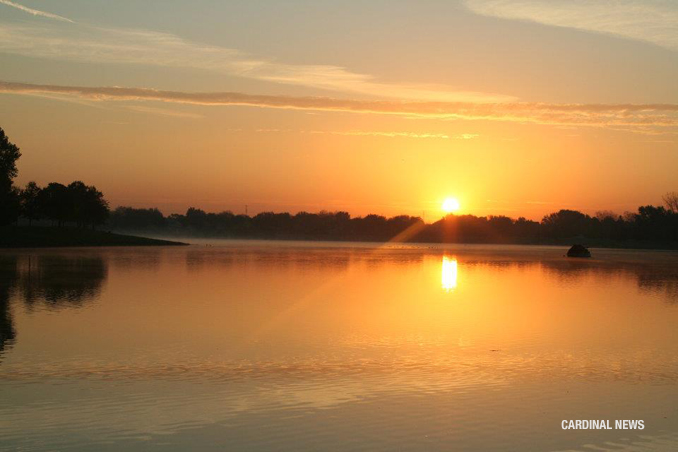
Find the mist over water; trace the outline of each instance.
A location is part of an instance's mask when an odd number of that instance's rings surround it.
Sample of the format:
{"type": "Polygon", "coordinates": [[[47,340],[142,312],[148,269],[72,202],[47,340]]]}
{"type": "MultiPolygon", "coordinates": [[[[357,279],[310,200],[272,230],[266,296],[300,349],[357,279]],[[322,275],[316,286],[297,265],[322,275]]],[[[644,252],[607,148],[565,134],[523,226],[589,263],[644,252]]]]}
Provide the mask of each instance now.
{"type": "Polygon", "coordinates": [[[236,450],[240,451],[357,450],[546,450],[676,450],[678,441],[678,253],[593,249],[593,260],[565,259],[565,248],[502,246],[441,246],[209,241],[187,247],[0,251],[0,450],[236,450]],[[562,430],[560,421],[571,419],[643,419],[645,430],[562,430]]]}

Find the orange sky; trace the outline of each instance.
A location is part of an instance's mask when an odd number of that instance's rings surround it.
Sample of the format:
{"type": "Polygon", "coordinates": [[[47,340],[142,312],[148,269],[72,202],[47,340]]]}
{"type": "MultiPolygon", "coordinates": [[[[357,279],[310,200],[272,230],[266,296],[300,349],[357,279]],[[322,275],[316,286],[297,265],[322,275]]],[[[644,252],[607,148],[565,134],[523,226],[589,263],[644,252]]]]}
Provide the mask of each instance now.
{"type": "Polygon", "coordinates": [[[620,1],[616,8],[602,11],[596,2],[563,2],[475,0],[452,2],[347,2],[340,8],[332,2],[258,2],[254,5],[203,1],[167,8],[155,0],[140,5],[136,2],[21,2],[22,8],[0,3],[0,125],[22,150],[18,183],[82,180],[101,189],[113,206],[160,207],[165,213],[182,212],[191,205],[210,211],[292,211],[345,210],[356,216],[371,213],[424,215],[428,221],[441,217],[441,202],[450,195],[459,199],[463,213],[523,216],[534,219],[564,207],[592,213],[605,209],[620,213],[648,203],[659,204],[664,192],[677,190],[678,148],[678,35],[671,23],[678,15],[678,8],[661,1],[620,1]]]}

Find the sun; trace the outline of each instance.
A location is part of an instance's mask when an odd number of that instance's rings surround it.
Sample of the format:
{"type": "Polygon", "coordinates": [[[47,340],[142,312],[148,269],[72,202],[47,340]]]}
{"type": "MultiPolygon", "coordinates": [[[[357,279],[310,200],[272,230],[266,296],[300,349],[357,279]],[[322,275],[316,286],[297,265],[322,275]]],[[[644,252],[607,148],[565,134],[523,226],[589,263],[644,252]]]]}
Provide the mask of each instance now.
{"type": "Polygon", "coordinates": [[[442,210],[447,213],[452,213],[457,211],[460,209],[460,205],[459,201],[455,198],[449,197],[451,198],[446,198],[442,204],[442,210]]]}

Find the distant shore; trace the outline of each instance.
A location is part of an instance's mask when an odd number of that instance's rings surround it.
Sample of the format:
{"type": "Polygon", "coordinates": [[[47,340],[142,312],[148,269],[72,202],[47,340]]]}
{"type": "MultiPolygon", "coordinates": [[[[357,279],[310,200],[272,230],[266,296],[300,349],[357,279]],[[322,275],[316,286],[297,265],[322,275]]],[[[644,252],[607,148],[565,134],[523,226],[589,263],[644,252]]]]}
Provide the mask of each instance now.
{"type": "MultiPolygon", "coordinates": [[[[388,240],[369,240],[357,238],[348,239],[335,237],[283,236],[275,234],[268,236],[184,236],[178,237],[168,236],[157,231],[153,233],[149,231],[119,231],[113,232],[71,227],[25,226],[0,226],[0,248],[42,248],[65,247],[146,246],[181,246],[189,244],[178,240],[192,239],[213,240],[262,240],[307,241],[362,242],[388,243],[388,240]],[[164,238],[160,239],[144,237],[136,234],[160,236],[164,238]]],[[[456,242],[404,240],[392,243],[465,244],[482,244],[570,246],[574,243],[583,243],[588,247],[599,248],[677,250],[676,243],[645,241],[618,241],[572,237],[563,239],[539,240],[524,240],[508,241],[504,240],[486,241],[461,240],[456,242]]]]}
{"type": "Polygon", "coordinates": [[[527,246],[552,246],[568,248],[574,244],[578,243],[593,249],[618,249],[668,251],[678,251],[678,243],[672,242],[649,241],[635,240],[619,241],[600,239],[593,239],[581,236],[558,239],[537,239],[531,240],[527,239],[510,241],[506,240],[461,240],[457,241],[393,240],[329,237],[268,235],[248,236],[220,235],[168,235],[160,231],[116,231],[116,233],[150,235],[169,240],[183,240],[191,242],[198,241],[202,243],[211,241],[254,241],[299,242],[335,242],[387,244],[436,245],[504,245],[527,246]]]}
{"type": "Polygon", "coordinates": [[[135,236],[81,228],[32,226],[5,226],[0,229],[0,248],[38,248],[61,247],[89,247],[112,246],[177,246],[186,245],[186,243],[135,236]]]}

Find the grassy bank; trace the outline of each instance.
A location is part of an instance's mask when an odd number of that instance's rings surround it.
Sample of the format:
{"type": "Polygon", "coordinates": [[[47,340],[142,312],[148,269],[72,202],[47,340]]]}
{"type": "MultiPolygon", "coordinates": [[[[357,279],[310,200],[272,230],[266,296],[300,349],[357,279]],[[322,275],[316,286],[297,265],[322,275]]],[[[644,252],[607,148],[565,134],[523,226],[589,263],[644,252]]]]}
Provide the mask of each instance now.
{"type": "Polygon", "coordinates": [[[28,226],[10,226],[0,228],[0,248],[82,247],[91,246],[153,246],[186,245],[180,242],[154,239],[80,228],[28,226]]]}

